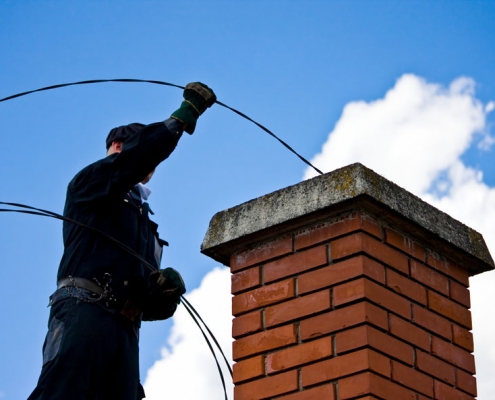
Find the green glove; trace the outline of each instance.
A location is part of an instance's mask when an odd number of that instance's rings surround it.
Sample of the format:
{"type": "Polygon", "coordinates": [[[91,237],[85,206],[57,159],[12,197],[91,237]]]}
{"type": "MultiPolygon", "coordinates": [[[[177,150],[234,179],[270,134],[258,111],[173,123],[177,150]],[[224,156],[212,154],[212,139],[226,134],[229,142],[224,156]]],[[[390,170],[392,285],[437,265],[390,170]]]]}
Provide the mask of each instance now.
{"type": "Polygon", "coordinates": [[[178,303],[180,296],[184,294],[186,290],[185,284],[179,272],[171,268],[165,268],[167,269],[152,272],[150,276],[150,281],[152,292],[153,294],[169,297],[176,299],[177,303],[178,303]]]}
{"type": "Polygon", "coordinates": [[[186,124],[185,131],[190,134],[194,132],[198,118],[205,110],[213,105],[216,100],[216,96],[213,91],[207,86],[199,82],[193,82],[186,85],[183,95],[184,99],[179,109],[170,116],[186,124]]]}
{"type": "Polygon", "coordinates": [[[167,269],[152,272],[149,279],[151,290],[147,305],[143,308],[143,321],[163,320],[169,318],[173,315],[180,301],[180,296],[186,292],[185,284],[180,274],[175,270],[171,268],[165,268],[167,269]]]}

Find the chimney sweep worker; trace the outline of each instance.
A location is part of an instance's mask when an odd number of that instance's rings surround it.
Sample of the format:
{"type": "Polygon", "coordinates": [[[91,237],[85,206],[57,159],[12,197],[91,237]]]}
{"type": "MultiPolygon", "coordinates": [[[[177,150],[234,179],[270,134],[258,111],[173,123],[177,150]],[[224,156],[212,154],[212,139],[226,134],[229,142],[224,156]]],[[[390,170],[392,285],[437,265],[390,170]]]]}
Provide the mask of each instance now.
{"type": "Polygon", "coordinates": [[[58,271],[58,288],[50,297],[50,313],[46,338],[43,347],[43,364],[38,383],[28,400],[137,400],[145,397],[140,381],[138,340],[141,321],[163,320],[174,315],[180,297],[186,290],[180,274],[171,268],[160,269],[162,246],[167,243],[159,238],[157,224],[149,219],[150,209],[147,202],[150,191],[145,185],[150,179],[156,167],[172,153],[184,131],[190,134],[194,132],[198,117],[216,101],[216,95],[205,85],[198,82],[188,84],[183,93],[184,101],[168,120],[147,125],[135,123],[112,129],[106,140],[107,156],[81,170],[69,183],[64,212],[65,216],[101,231],[129,247],[157,269],[154,271],[106,238],[86,228],[67,222],[63,224],[64,251],[58,271]]]}

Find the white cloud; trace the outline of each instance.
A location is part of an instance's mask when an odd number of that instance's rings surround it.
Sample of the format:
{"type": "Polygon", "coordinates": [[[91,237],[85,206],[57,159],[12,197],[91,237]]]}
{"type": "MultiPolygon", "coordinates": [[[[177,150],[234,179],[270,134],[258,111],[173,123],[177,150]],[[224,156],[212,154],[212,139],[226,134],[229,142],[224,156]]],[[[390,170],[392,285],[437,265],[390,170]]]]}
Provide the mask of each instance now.
{"type": "MultiPolygon", "coordinates": [[[[469,147],[473,134],[483,130],[485,121],[485,112],[481,103],[474,96],[474,80],[467,78],[458,78],[446,89],[439,85],[428,83],[423,79],[414,75],[408,74],[402,76],[393,88],[386,93],[384,98],[368,103],[362,101],[349,103],[344,108],[342,115],[320,153],[311,161],[320,169],[327,172],[354,162],[360,162],[391,180],[400,183],[407,189],[415,193],[421,193],[427,190],[432,181],[469,147]]],[[[314,176],[314,170],[306,169],[305,179],[314,176]]]]}
{"type": "MultiPolygon", "coordinates": [[[[483,234],[488,246],[495,256],[495,188],[487,186],[483,181],[483,173],[463,165],[460,158],[479,133],[478,148],[487,150],[495,141],[489,134],[485,116],[495,108],[495,102],[490,102],[484,106],[475,96],[473,79],[462,77],[454,80],[448,88],[427,82],[418,76],[408,74],[402,76],[383,98],[372,102],[352,102],[345,106],[342,115],[321,151],[311,162],[324,171],[329,171],[356,162],[360,162],[426,200],[430,203],[483,234]]],[[[495,383],[491,374],[495,367],[495,347],[492,342],[495,335],[495,320],[491,312],[495,307],[495,298],[492,293],[495,286],[495,272],[489,272],[470,279],[479,399],[495,399],[495,383]]],[[[304,174],[306,179],[314,175],[313,170],[308,168],[304,174]]]]}
{"type": "Polygon", "coordinates": [[[489,135],[490,134],[485,134],[482,140],[479,142],[478,147],[480,150],[485,150],[483,151],[489,150],[491,146],[495,143],[495,138],[489,135]]]}
{"type": "Polygon", "coordinates": [[[482,233],[493,254],[495,254],[495,229],[494,220],[489,217],[495,217],[495,188],[491,188],[483,182],[483,176],[482,172],[465,166],[460,160],[456,160],[449,168],[444,179],[448,184],[448,190],[442,192],[443,194],[439,196],[430,192],[421,194],[424,200],[432,204],[457,219],[468,224],[471,227],[482,233]]]}
{"type": "MultiPolygon", "coordinates": [[[[189,400],[193,399],[210,400],[216,400],[224,398],[221,380],[213,357],[199,329],[182,305],[173,317],[174,322],[168,342],[170,350],[162,349],[162,359],[156,362],[149,370],[144,384],[146,399],[153,400],[171,399],[178,400],[189,400]]],[[[232,359],[230,273],[227,268],[216,268],[205,276],[199,287],[186,296],[187,300],[193,305],[218,340],[228,360],[232,359]]],[[[232,399],[232,380],[227,369],[223,367],[223,373],[225,378],[230,399],[232,399]]],[[[224,362],[220,354],[218,354],[219,363],[223,366],[224,362]]]]}

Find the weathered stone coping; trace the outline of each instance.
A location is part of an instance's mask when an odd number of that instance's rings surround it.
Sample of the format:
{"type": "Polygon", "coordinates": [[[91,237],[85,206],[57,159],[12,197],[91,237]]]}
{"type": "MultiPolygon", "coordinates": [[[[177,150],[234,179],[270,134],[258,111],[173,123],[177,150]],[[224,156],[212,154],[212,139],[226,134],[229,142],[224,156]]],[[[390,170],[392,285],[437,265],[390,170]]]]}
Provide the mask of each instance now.
{"type": "Polygon", "coordinates": [[[390,220],[396,226],[399,218],[400,226],[421,237],[428,243],[442,247],[453,245],[459,249],[472,274],[494,269],[495,265],[486,245],[482,235],[359,163],[348,166],[263,196],[215,214],[211,221],[201,247],[203,253],[226,265],[234,252],[253,243],[272,237],[275,232],[279,234],[299,226],[305,226],[327,214],[330,216],[354,209],[371,209],[386,220],[390,220]]]}

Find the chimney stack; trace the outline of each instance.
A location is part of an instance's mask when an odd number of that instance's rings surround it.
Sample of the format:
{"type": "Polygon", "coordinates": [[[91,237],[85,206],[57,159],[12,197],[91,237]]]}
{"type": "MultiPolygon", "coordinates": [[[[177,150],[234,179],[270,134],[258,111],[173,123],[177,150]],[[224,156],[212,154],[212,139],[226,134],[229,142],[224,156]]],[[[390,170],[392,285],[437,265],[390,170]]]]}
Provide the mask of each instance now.
{"type": "Polygon", "coordinates": [[[212,219],[202,246],[203,253],[230,267],[232,274],[232,290],[234,381],[234,400],[339,400],[354,399],[427,400],[473,400],[476,396],[475,367],[470,307],[469,276],[494,269],[494,264],[481,235],[360,164],[349,166],[267,195],[216,214],[212,219]]]}

